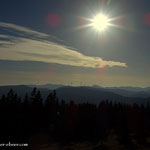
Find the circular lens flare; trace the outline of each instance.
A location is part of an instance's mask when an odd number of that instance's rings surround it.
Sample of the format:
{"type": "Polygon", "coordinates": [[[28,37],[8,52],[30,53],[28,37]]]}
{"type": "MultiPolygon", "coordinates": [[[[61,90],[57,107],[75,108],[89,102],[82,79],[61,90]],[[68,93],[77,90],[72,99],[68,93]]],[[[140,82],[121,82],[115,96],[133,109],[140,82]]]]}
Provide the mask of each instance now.
{"type": "Polygon", "coordinates": [[[105,15],[103,14],[99,14],[95,16],[92,20],[92,25],[95,29],[99,31],[103,31],[107,29],[109,25],[109,18],[105,15]]]}

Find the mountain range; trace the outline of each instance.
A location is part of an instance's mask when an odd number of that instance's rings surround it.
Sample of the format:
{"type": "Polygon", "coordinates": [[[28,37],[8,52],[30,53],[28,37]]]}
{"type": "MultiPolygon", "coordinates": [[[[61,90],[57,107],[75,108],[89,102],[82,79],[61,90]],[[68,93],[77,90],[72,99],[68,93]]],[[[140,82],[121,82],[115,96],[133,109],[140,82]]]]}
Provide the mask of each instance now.
{"type": "MultiPolygon", "coordinates": [[[[84,87],[89,87],[93,88],[107,91],[112,92],[116,94],[117,94],[127,97],[135,97],[146,98],[150,97],[150,87],[144,87],[146,88],[138,87],[125,86],[119,87],[104,87],[96,85],[92,85],[94,86],[82,86],[84,87]]],[[[39,88],[43,88],[52,90],[62,87],[67,87],[66,85],[58,84],[47,84],[43,85],[31,85],[31,87],[35,87],[35,86],[39,88]]],[[[72,86],[67,86],[70,87],[72,86]]],[[[77,86],[80,87],[81,87],[81,86],[77,86]]]]}
{"type": "Polygon", "coordinates": [[[1,97],[3,93],[4,94],[6,95],[11,88],[21,97],[24,97],[25,93],[28,93],[30,96],[30,94],[33,89],[33,87],[37,87],[41,92],[42,97],[45,99],[48,95],[48,94],[54,90],[56,90],[57,98],[58,96],[59,100],[63,100],[62,99],[68,102],[68,101],[73,100],[77,103],[87,102],[94,103],[98,104],[101,100],[109,100],[117,102],[119,101],[123,102],[134,103],[134,102],[141,103],[147,103],[150,99],[150,89],[149,87],[145,88],[135,87],[102,87],[97,85],[89,86],[67,86],[59,84],[60,85],[54,84],[47,84],[45,85],[14,85],[4,86],[0,86],[0,95],[1,97]]]}

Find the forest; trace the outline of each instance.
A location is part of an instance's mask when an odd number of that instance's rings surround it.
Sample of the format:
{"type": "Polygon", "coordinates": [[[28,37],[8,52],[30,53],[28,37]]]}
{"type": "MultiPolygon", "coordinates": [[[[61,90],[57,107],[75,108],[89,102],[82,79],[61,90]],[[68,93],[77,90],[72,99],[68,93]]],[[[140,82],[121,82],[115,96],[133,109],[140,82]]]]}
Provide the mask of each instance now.
{"type": "Polygon", "coordinates": [[[0,139],[1,143],[11,141],[22,142],[26,142],[30,144],[30,140],[31,136],[35,134],[40,132],[44,133],[55,140],[58,143],[64,145],[73,142],[78,142],[87,141],[92,143],[95,142],[100,142],[100,146],[105,145],[103,146],[107,147],[108,140],[112,142],[114,137],[118,145],[122,145],[128,149],[136,149],[140,145],[149,148],[150,146],[149,140],[150,136],[150,106],[148,102],[146,105],[131,104],[118,102],[113,102],[108,100],[100,101],[99,105],[94,104],[90,103],[82,103],[78,104],[72,99],[68,104],[63,100],[58,100],[55,90],[48,95],[46,99],[42,99],[41,93],[37,88],[33,88],[32,92],[29,94],[25,94],[24,98],[20,98],[11,88],[7,95],[3,95],[0,100],[0,139]]]}

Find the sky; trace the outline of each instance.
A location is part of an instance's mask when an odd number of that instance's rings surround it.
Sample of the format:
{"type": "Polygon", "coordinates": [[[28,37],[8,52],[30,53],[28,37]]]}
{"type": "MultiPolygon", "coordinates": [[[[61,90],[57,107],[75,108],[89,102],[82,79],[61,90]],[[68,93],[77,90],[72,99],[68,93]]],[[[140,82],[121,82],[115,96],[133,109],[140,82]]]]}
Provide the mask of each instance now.
{"type": "Polygon", "coordinates": [[[66,0],[5,0],[1,0],[0,9],[0,85],[35,84],[45,84],[49,83],[71,85],[82,85],[121,86],[138,86],[143,87],[150,86],[150,32],[150,0],[66,0]],[[105,14],[111,18],[116,18],[111,22],[116,26],[110,26],[105,32],[99,32],[89,25],[90,23],[89,19],[100,13],[105,14]]]}

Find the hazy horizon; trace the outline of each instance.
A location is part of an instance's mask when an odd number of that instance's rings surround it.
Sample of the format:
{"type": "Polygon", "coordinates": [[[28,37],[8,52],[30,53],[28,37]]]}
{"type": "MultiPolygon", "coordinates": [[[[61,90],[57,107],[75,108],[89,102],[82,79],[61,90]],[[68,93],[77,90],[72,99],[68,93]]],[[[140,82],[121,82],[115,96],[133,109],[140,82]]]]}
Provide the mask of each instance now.
{"type": "Polygon", "coordinates": [[[104,88],[112,88],[110,87],[116,88],[123,87],[121,88],[125,87],[138,88],[149,88],[150,86],[137,86],[127,85],[113,86],[106,86],[95,84],[90,85],[80,84],[76,85],[78,84],[74,85],[76,84],[62,84],[64,83],[61,84],[57,83],[59,84],[55,83],[50,83],[36,84],[30,84],[32,83],[26,84],[21,83],[19,84],[0,84],[0,86],[38,86],[53,85],[60,85],[64,86],[77,87],[91,87],[98,86],[104,88]]]}

